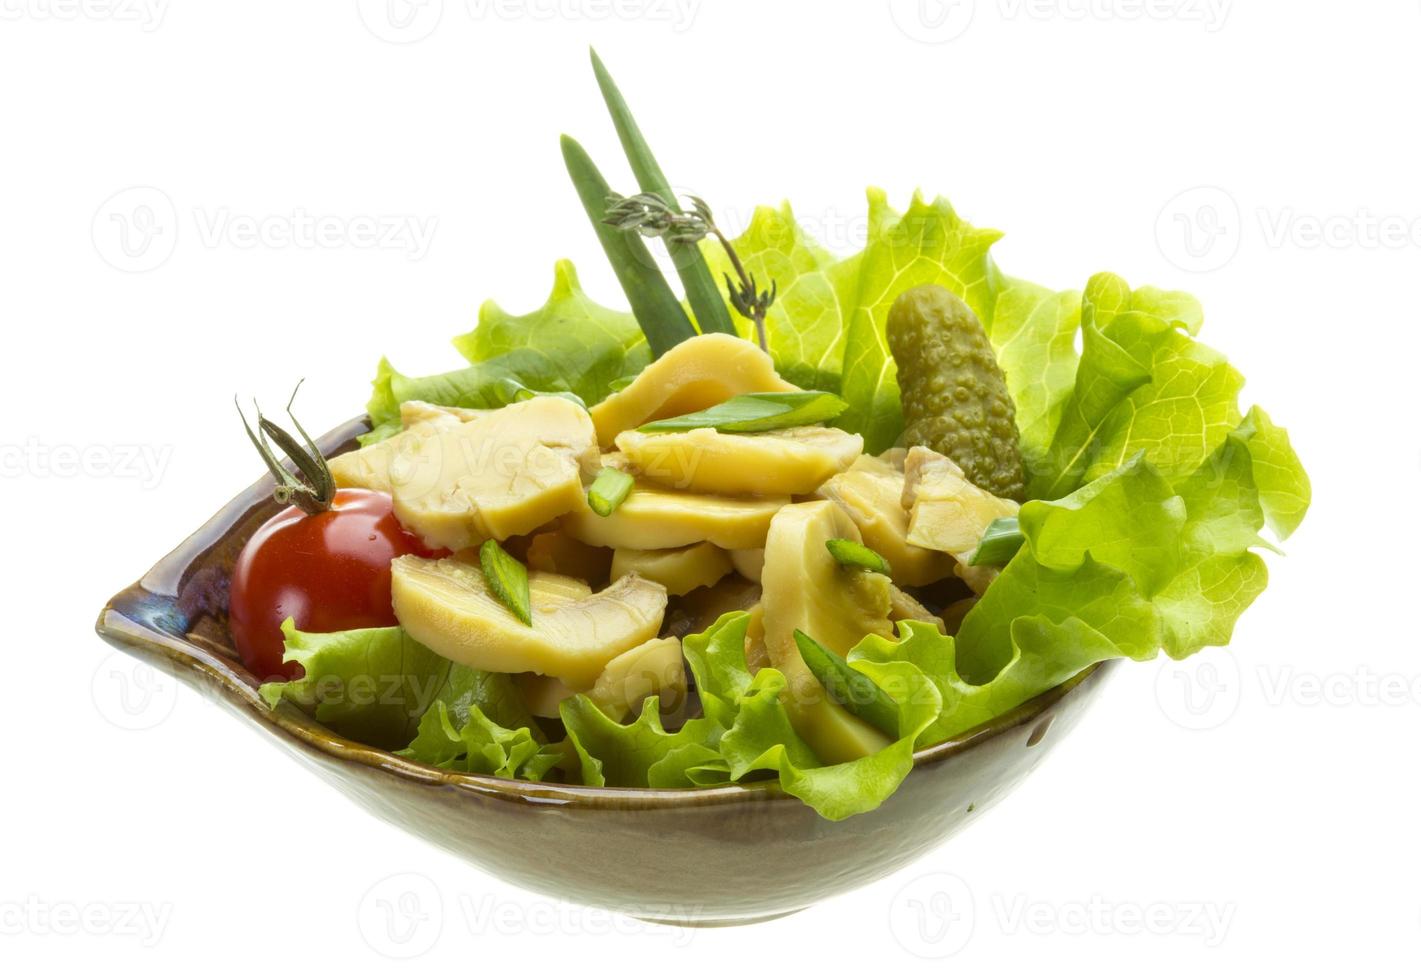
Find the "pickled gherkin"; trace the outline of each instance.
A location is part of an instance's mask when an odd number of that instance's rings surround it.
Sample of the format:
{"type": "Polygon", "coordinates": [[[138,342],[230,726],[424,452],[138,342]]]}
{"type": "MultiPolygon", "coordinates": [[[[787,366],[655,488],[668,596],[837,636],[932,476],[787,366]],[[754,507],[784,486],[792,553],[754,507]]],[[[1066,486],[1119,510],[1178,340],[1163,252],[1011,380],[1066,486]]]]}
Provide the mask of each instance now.
{"type": "Polygon", "coordinates": [[[903,444],[925,446],[955,461],[972,483],[999,497],[1020,500],[1024,498],[1025,482],[1013,402],[986,332],[968,305],[943,286],[923,285],[905,291],[895,300],[887,318],[887,338],[897,367],[905,424],[903,444]]]}

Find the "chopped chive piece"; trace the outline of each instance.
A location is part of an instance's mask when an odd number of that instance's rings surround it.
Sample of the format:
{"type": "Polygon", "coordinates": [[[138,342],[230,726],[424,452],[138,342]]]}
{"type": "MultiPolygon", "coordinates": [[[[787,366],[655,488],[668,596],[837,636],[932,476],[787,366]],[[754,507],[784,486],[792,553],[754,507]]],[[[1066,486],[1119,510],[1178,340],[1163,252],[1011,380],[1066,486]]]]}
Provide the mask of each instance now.
{"type": "Polygon", "coordinates": [[[577,141],[564,135],[561,142],[566,168],[612,268],[655,357],[681,342],[697,335],[696,331],[639,234],[623,232],[603,223],[607,200],[612,193],[609,185],[577,141]]]}
{"type": "Polygon", "coordinates": [[[841,566],[858,568],[891,576],[891,568],[887,560],[875,551],[860,543],[847,539],[834,538],[826,541],[826,549],[841,566]]]}
{"type": "Polygon", "coordinates": [[[1018,517],[1003,517],[994,520],[984,533],[968,564],[972,566],[993,566],[1002,567],[1009,563],[1024,543],[1024,536],[1020,530],[1018,517]]]}
{"type": "Polygon", "coordinates": [[[479,551],[481,568],[492,592],[515,616],[526,625],[532,626],[531,607],[528,574],[524,565],[502,548],[496,541],[489,539],[483,543],[479,551]]]}
{"type": "Polygon", "coordinates": [[[621,504],[631,491],[634,481],[632,476],[618,469],[607,467],[600,470],[589,489],[587,496],[589,505],[596,514],[603,517],[610,516],[621,504]]]}
{"type": "MultiPolygon", "coordinates": [[[[668,202],[676,202],[669,183],[653,155],[625,100],[597,54],[592,50],[591,59],[595,76],[626,156],[641,190],[658,196],[668,202]]],[[[667,239],[667,248],[684,288],[687,299],[701,332],[737,333],[725,301],[698,246],[691,242],[679,242],[667,239]]]]}
{"type": "Polygon", "coordinates": [[[844,658],[823,646],[800,630],[795,630],[795,640],[802,658],[806,665],[824,687],[835,702],[892,737],[898,737],[898,710],[896,702],[867,676],[853,669],[844,658]]]}
{"type": "Polygon", "coordinates": [[[838,417],[847,407],[847,403],[836,395],[820,391],[772,392],[739,395],[703,411],[652,422],[642,426],[639,431],[651,433],[688,431],[699,428],[712,428],[724,433],[754,433],[822,423],[838,417]]]}

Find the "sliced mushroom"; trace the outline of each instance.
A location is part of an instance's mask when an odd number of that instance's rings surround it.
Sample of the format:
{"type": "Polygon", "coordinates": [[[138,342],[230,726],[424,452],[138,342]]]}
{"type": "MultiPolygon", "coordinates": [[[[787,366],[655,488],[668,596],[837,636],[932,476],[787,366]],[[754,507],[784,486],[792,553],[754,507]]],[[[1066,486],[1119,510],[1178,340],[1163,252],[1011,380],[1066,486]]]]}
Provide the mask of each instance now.
{"type": "Polygon", "coordinates": [[[933,613],[915,597],[894,585],[890,585],[891,615],[893,622],[908,620],[932,624],[941,632],[945,632],[944,620],[933,613]]]}
{"type": "Polygon", "coordinates": [[[883,556],[891,567],[894,580],[907,586],[922,586],[942,579],[952,574],[954,560],[942,553],[908,543],[909,515],[902,502],[905,483],[904,473],[883,457],[860,456],[847,471],[829,479],[818,491],[819,496],[833,501],[843,508],[860,532],[866,545],[883,556]]]}
{"type": "Polygon", "coordinates": [[[957,573],[980,595],[995,577],[992,569],[970,567],[970,560],[988,526],[998,518],[1015,516],[1021,507],[1014,501],[999,498],[969,482],[959,467],[947,457],[920,446],[909,450],[905,462],[905,480],[902,501],[909,514],[907,541],[911,544],[952,555],[958,562],[957,573]]]}
{"type": "Polygon", "coordinates": [[[764,562],[764,548],[756,549],[739,549],[729,552],[735,571],[740,575],[751,582],[760,583],[764,562]]]}
{"type": "Polygon", "coordinates": [[[574,689],[589,688],[611,659],[658,635],[668,599],[663,586],[631,575],[596,593],[584,592],[585,586],[565,577],[535,572],[529,575],[532,626],[526,625],[492,594],[480,569],[455,560],[403,556],[392,562],[392,596],[397,619],[412,637],[447,659],[483,670],[506,673],[532,672],[558,678],[574,689]]]}
{"type": "Polygon", "coordinates": [[[620,721],[636,713],[647,696],[658,696],[661,710],[670,714],[679,709],[686,696],[687,687],[680,639],[672,638],[650,640],[613,659],[599,676],[588,695],[609,717],[620,721]]]}
{"type": "Polygon", "coordinates": [[[730,612],[751,610],[761,599],[761,588],[737,575],[729,575],[713,586],[697,589],[684,596],[673,598],[669,603],[664,632],[681,638],[708,630],[720,617],[730,612]]]}
{"type": "Polygon", "coordinates": [[[863,450],[862,436],[820,426],[806,426],[768,432],[748,434],[723,433],[709,427],[680,432],[650,433],[632,430],[621,433],[615,440],[618,448],[642,476],[668,488],[726,495],[789,495],[813,493],[824,481],[848,468],[863,450]]]}
{"type": "Polygon", "coordinates": [[[639,480],[624,501],[611,515],[605,517],[595,514],[584,500],[563,520],[562,529],[575,538],[593,546],[647,550],[673,548],[707,541],[726,550],[763,547],[774,513],[789,502],[787,497],[759,498],[733,498],[668,490],[639,480]]]}
{"type": "Polygon", "coordinates": [[[806,666],[799,653],[793,632],[800,630],[842,656],[869,634],[892,637],[890,583],[884,575],[841,567],[829,553],[824,542],[834,537],[860,541],[859,531],[841,508],[829,501],[813,501],[786,506],[774,517],[766,545],[762,577],[764,639],[770,662],[785,675],[788,683],[783,697],[794,727],[825,763],[838,763],[865,756],[888,745],[889,737],[833,701],[806,666]]]}
{"type": "Polygon", "coordinates": [[[699,544],[674,549],[652,550],[616,549],[611,566],[611,575],[614,579],[634,573],[663,585],[671,596],[682,596],[698,588],[714,585],[733,570],[728,553],[706,541],[699,544]]]}
{"type": "Polygon", "coordinates": [[[672,348],[641,372],[631,384],[590,409],[601,447],[610,448],[618,434],[648,422],[703,410],[740,394],[799,390],[779,377],[769,356],[753,344],[732,335],[711,333],[691,338],[672,348]]]}
{"type": "Polygon", "coordinates": [[[442,406],[419,400],[405,401],[400,406],[401,425],[407,429],[421,422],[446,420],[451,419],[458,422],[472,421],[490,413],[490,409],[475,409],[452,406],[442,406]]]}
{"type": "Polygon", "coordinates": [[[591,687],[580,692],[556,678],[530,673],[516,674],[515,681],[529,711],[537,717],[557,718],[562,700],[584,692],[611,719],[621,721],[638,712],[646,697],[658,695],[663,713],[673,713],[680,708],[687,691],[680,641],[674,638],[651,639],[612,659],[591,687]]]}
{"type": "Polygon", "coordinates": [[[395,517],[431,546],[459,550],[492,538],[501,540],[534,530],[583,504],[582,472],[595,467],[598,455],[594,431],[586,411],[561,397],[539,397],[519,402],[453,426],[435,423],[433,434],[411,449],[401,449],[390,467],[395,517]]]}
{"type": "Polygon", "coordinates": [[[550,530],[533,535],[527,547],[526,562],[530,569],[572,576],[590,583],[606,583],[609,579],[613,552],[609,549],[595,547],[584,543],[560,530],[550,530]]]}
{"type": "Polygon", "coordinates": [[[329,461],[329,467],[338,488],[360,488],[390,493],[396,479],[406,469],[405,459],[416,459],[427,452],[426,446],[434,441],[440,431],[457,427],[461,421],[452,415],[436,413],[413,421],[405,430],[377,443],[333,457],[329,461]]]}

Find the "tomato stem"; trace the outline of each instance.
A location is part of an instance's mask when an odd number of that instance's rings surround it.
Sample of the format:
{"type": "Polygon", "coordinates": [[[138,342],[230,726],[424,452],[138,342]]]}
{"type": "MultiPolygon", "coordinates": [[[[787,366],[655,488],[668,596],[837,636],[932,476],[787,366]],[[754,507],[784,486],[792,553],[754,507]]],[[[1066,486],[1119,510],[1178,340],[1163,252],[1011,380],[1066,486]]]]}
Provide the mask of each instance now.
{"type": "Polygon", "coordinates": [[[314,515],[330,509],[335,497],[335,481],[324,456],[293,414],[291,408],[301,385],[299,381],[286,407],[286,411],[301,439],[301,441],[263,415],[258,404],[253,400],[258,426],[253,430],[235,396],[234,401],[249,439],[257,450],[275,481],[272,497],[281,505],[294,504],[307,514],[314,515]],[[297,471],[293,473],[280,460],[272,446],[271,440],[286,454],[297,471]]]}

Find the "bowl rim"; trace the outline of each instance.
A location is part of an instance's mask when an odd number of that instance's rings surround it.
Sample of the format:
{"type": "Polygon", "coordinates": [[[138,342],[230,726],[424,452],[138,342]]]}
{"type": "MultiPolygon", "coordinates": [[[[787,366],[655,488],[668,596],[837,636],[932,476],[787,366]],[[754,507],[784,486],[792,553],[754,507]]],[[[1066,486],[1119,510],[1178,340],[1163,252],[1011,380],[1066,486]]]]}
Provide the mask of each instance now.
{"type": "MultiPolygon", "coordinates": [[[[773,780],[690,788],[595,787],[514,779],[441,769],[339,735],[285,700],[272,709],[259,695],[257,679],[241,665],[189,634],[175,636],[154,626],[154,619],[182,615],[177,605],[180,586],[211,551],[228,541],[251,512],[270,499],[272,480],[268,475],[239,494],[132,584],[111,597],[98,616],[96,631],[110,645],[157,666],[190,686],[218,692],[224,704],[296,749],[377,770],[394,778],[527,804],[620,809],[659,809],[731,804],[754,800],[795,800],[773,780]],[[157,607],[157,616],[138,613],[146,607],[157,607]]],[[[935,764],[1038,720],[1078,685],[1107,673],[1113,664],[1107,661],[1091,665],[1065,682],[961,734],[913,753],[914,768],[935,764]]],[[[367,418],[359,416],[316,440],[323,451],[333,452],[369,427],[367,418]]]]}

